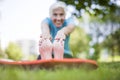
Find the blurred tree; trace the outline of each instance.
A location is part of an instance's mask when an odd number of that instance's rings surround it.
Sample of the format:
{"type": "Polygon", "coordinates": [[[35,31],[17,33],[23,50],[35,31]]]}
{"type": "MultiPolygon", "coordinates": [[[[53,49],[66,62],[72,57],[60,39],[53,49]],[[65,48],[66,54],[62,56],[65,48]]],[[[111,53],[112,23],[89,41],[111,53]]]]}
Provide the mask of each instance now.
{"type": "Polygon", "coordinates": [[[103,36],[107,34],[104,34],[105,29],[104,28],[106,27],[103,27],[103,23],[104,24],[102,20],[93,16],[91,17],[90,18],[88,25],[89,30],[90,30],[88,34],[90,35],[92,39],[91,39],[90,43],[92,44],[90,44],[91,48],[94,48],[94,52],[91,56],[91,52],[89,57],[88,55],[88,58],[96,60],[99,58],[99,55],[101,51],[101,45],[100,47],[101,38],[105,37],[103,36]]]}
{"type": "Polygon", "coordinates": [[[117,7],[115,12],[110,11],[112,12],[111,13],[107,15],[103,18],[103,20],[110,24],[110,33],[111,34],[107,35],[105,42],[103,42],[105,46],[103,47],[107,47],[110,52],[112,56],[113,62],[114,60],[114,56],[117,54],[115,53],[120,54],[120,50],[119,52],[120,46],[119,47],[120,41],[120,32],[119,34],[120,28],[120,14],[119,16],[120,11],[120,7],[117,7]]]}
{"type": "MultiPolygon", "coordinates": [[[[99,38],[103,37],[102,38],[106,39],[107,36],[111,36],[110,40],[111,41],[107,40],[109,43],[110,44],[105,47],[109,47],[108,50],[110,50],[111,55],[114,57],[115,53],[114,47],[115,47],[117,46],[113,43],[119,42],[119,39],[120,34],[114,34],[115,31],[120,29],[120,18],[118,12],[120,12],[120,10],[118,9],[116,9],[116,12],[112,12],[109,14],[105,16],[103,17],[105,18],[100,19],[102,18],[98,18],[94,16],[92,16],[90,22],[89,27],[91,32],[90,33],[92,38],[93,36],[93,39],[96,39],[96,43],[93,45],[95,49],[95,54],[94,52],[93,58],[95,59],[96,56],[96,59],[100,57],[99,56],[100,51],[104,48],[101,48],[101,46],[99,42],[100,42],[99,39],[99,38]],[[117,38],[113,38],[116,36],[117,36],[117,38]]],[[[117,51],[119,52],[118,49],[117,51]]],[[[120,44],[120,43],[117,43],[119,44],[120,44]]]]}
{"type": "MultiPolygon", "coordinates": [[[[117,0],[59,0],[57,1],[62,1],[66,3],[69,6],[73,6],[76,10],[76,11],[72,13],[75,14],[78,18],[80,17],[84,17],[81,15],[87,13],[85,12],[89,13],[89,14],[92,18],[94,17],[93,21],[92,19],[90,23],[92,22],[92,24],[89,24],[90,29],[92,33],[90,33],[90,34],[93,40],[94,38],[96,39],[96,43],[94,43],[93,47],[95,48],[94,59],[95,59],[98,58],[100,51],[99,38],[102,36],[104,38],[109,35],[109,34],[105,32],[113,33],[114,31],[113,26],[113,24],[115,28],[116,27],[116,30],[120,28],[118,27],[115,26],[118,24],[120,25],[120,7],[116,4],[117,2],[117,0]],[[102,26],[106,23],[107,21],[107,25],[106,25],[103,27],[102,28],[102,32],[101,30],[101,26],[102,26]],[[108,26],[109,26],[110,22],[111,23],[111,27],[110,25],[111,31],[108,26]],[[102,20],[102,22],[104,23],[100,24],[102,20]],[[104,34],[105,33],[107,34],[104,34]],[[95,57],[96,55],[96,58],[95,57]]],[[[112,45],[111,50],[115,50],[113,48],[113,42],[109,43],[112,45]]],[[[114,55],[114,51],[112,51],[112,55],[114,55]]],[[[116,38],[118,41],[120,40],[116,38]]],[[[112,34],[111,37],[113,37],[112,34]]]]}
{"type": "Polygon", "coordinates": [[[0,58],[7,58],[7,56],[1,48],[0,46],[0,58]]]}
{"type": "Polygon", "coordinates": [[[7,58],[7,56],[2,49],[1,44],[1,32],[0,35],[0,58],[7,58]]]}
{"type": "Polygon", "coordinates": [[[110,54],[111,52],[113,62],[114,60],[114,56],[116,55],[120,55],[120,28],[117,30],[113,33],[112,33],[106,37],[106,38],[102,44],[103,48],[107,48],[109,52],[110,54]]]}
{"type": "Polygon", "coordinates": [[[74,31],[71,33],[70,38],[70,47],[73,53],[73,56],[76,57],[77,57],[78,54],[84,52],[88,53],[89,49],[89,45],[90,37],[85,33],[87,32],[83,31],[85,30],[79,27],[76,27],[74,31]]]}
{"type": "Polygon", "coordinates": [[[17,46],[18,45],[12,42],[11,41],[5,51],[8,56],[9,59],[17,60],[21,60],[23,55],[21,49],[17,46]]]}
{"type": "Polygon", "coordinates": [[[116,3],[117,0],[112,1],[114,0],[59,0],[57,1],[62,1],[66,3],[68,5],[74,6],[76,10],[75,15],[76,13],[77,17],[80,17],[81,16],[83,11],[90,13],[89,14],[101,17],[104,17],[105,15],[110,13],[111,12],[117,11],[116,10],[116,6],[117,8],[116,3]]]}
{"type": "Polygon", "coordinates": [[[115,53],[118,53],[116,54],[120,55],[120,28],[117,30],[116,30],[112,36],[113,36],[113,40],[114,44],[112,45],[114,45],[114,49],[115,53]]]}

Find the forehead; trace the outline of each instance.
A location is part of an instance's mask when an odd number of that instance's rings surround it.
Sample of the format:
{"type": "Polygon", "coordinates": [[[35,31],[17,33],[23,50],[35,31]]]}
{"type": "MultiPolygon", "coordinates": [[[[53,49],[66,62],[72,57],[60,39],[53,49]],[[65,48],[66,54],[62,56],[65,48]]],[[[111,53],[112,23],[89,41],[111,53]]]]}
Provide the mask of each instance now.
{"type": "Polygon", "coordinates": [[[65,15],[65,12],[63,8],[59,7],[54,9],[53,8],[53,13],[57,13],[56,12],[60,13],[64,13],[65,15]]]}

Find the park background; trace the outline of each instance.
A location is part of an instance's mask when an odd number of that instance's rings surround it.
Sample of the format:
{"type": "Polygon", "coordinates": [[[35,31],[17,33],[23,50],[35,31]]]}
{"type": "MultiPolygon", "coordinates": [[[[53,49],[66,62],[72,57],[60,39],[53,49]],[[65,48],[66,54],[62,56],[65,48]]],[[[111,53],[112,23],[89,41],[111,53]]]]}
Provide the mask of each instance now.
{"type": "MultiPolygon", "coordinates": [[[[84,1],[78,0],[70,0],[72,1],[60,0],[65,2],[68,6],[67,7],[67,17],[74,17],[74,22],[75,20],[76,27],[75,31],[71,34],[70,47],[73,53],[73,56],[78,58],[93,59],[99,61],[120,61],[120,14],[119,16],[120,10],[120,1],[118,0],[94,0],[90,1],[82,0],[84,1]]],[[[40,28],[40,24],[42,20],[46,17],[49,17],[49,8],[52,3],[56,2],[56,0],[46,0],[42,1],[36,0],[35,1],[31,0],[0,0],[0,57],[2,58],[16,60],[35,60],[39,53],[39,48],[38,44],[39,40],[39,36],[41,32],[40,28]]]]}
{"type": "MultiPolygon", "coordinates": [[[[98,63],[98,68],[96,69],[91,69],[87,66],[82,68],[71,68],[71,69],[63,67],[60,69],[56,68],[55,70],[50,70],[34,68],[35,69],[25,69],[22,67],[13,67],[2,65],[0,65],[0,80],[120,80],[120,0],[61,0],[59,1],[64,1],[67,5],[67,17],[71,17],[70,16],[74,17],[76,25],[76,28],[72,34],[71,33],[70,47],[73,53],[73,56],[77,58],[94,60],[98,63]]],[[[58,0],[0,0],[0,60],[15,61],[22,61],[26,60],[31,61],[36,59],[39,53],[38,43],[39,41],[39,36],[41,32],[40,28],[40,24],[42,20],[43,19],[48,16],[49,16],[49,8],[51,4],[57,1],[58,0]]]]}

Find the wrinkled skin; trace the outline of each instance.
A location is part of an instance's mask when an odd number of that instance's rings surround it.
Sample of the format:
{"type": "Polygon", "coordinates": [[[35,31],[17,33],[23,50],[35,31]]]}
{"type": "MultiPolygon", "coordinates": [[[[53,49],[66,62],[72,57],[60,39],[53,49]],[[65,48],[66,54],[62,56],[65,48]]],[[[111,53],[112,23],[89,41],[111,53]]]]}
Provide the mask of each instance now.
{"type": "Polygon", "coordinates": [[[61,39],[57,39],[59,40],[55,40],[53,44],[54,57],[54,59],[63,59],[64,49],[64,41],[61,39]]]}
{"type": "Polygon", "coordinates": [[[41,55],[41,59],[45,60],[50,59],[52,59],[52,50],[53,46],[50,40],[48,39],[46,39],[42,41],[43,42],[39,44],[39,51],[41,55]]]}
{"type": "Polygon", "coordinates": [[[58,8],[54,9],[52,14],[51,17],[53,24],[57,27],[61,27],[64,22],[65,18],[65,13],[63,9],[61,8],[58,8]]]}
{"type": "MultiPolygon", "coordinates": [[[[53,45],[49,39],[46,39],[42,41],[43,42],[39,44],[39,51],[41,55],[41,59],[43,60],[52,59],[52,50],[54,54],[54,59],[63,59],[64,49],[64,40],[62,39],[58,39],[54,40],[53,45]]],[[[41,38],[41,40],[42,40],[42,39],[41,38]]],[[[40,40],[40,42],[41,42],[41,41],[40,40]]]]}

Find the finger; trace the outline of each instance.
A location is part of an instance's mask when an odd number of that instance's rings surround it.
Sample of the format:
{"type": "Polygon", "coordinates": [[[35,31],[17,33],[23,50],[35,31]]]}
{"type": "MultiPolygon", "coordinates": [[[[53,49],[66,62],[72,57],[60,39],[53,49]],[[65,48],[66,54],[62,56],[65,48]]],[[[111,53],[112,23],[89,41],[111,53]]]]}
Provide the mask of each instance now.
{"type": "Polygon", "coordinates": [[[59,42],[61,46],[64,46],[64,40],[62,39],[60,39],[59,42]]]}
{"type": "Polygon", "coordinates": [[[43,38],[40,38],[39,43],[40,45],[43,41],[43,38]]]}
{"type": "Polygon", "coordinates": [[[42,35],[40,35],[40,38],[42,38],[42,35]]]}
{"type": "Polygon", "coordinates": [[[52,38],[51,35],[49,39],[51,42],[52,38]]]}
{"type": "Polygon", "coordinates": [[[61,38],[54,38],[56,39],[54,40],[58,42],[60,39],[61,38]]]}

